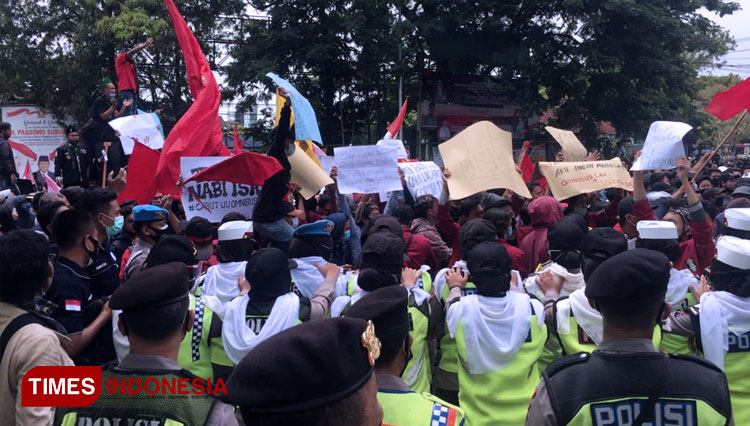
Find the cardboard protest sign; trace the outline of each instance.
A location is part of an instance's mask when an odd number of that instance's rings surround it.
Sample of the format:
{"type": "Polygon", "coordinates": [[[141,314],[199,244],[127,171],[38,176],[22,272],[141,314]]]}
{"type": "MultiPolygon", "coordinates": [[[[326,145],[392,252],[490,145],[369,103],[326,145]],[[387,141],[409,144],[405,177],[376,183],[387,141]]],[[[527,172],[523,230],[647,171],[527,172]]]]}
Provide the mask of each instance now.
{"type": "Polygon", "coordinates": [[[544,127],[550,135],[561,145],[564,159],[565,162],[576,161],[585,161],[587,156],[587,151],[584,146],[572,131],[559,129],[549,126],[544,127]]]}
{"type": "Polygon", "coordinates": [[[294,124],[296,135],[295,140],[310,140],[322,143],[322,138],[319,129],[315,113],[309,101],[292,86],[290,82],[273,73],[268,73],[265,75],[273,80],[276,85],[282,88],[286,91],[290,98],[295,119],[294,124]]]}
{"type": "Polygon", "coordinates": [[[439,150],[446,168],[450,170],[452,176],[448,181],[451,199],[462,199],[484,190],[504,188],[508,189],[525,198],[532,198],[520,174],[516,173],[512,150],[512,136],[510,132],[502,130],[489,121],[481,121],[470,126],[454,137],[438,146],[439,150]]]}
{"type": "Polygon", "coordinates": [[[659,169],[671,169],[676,168],[676,159],[686,156],[682,139],[692,128],[690,125],[680,122],[656,121],[651,124],[640,157],[636,160],[631,168],[632,171],[639,171],[659,169]]]}
{"type": "Polygon", "coordinates": [[[629,173],[618,157],[608,161],[570,162],[539,162],[539,171],[545,178],[554,197],[558,200],[563,200],[581,194],[611,188],[621,188],[631,192],[633,188],[632,181],[629,173]]]}
{"type": "Polygon", "coordinates": [[[406,151],[403,143],[401,140],[393,139],[385,139],[377,142],[377,146],[383,146],[392,147],[397,149],[397,159],[408,159],[408,155],[406,151]]]}
{"type": "Polygon", "coordinates": [[[303,150],[298,148],[288,157],[291,167],[291,181],[301,186],[300,194],[307,200],[311,198],[317,194],[321,188],[333,183],[333,180],[325,173],[323,169],[310,158],[303,150]]]}
{"type": "Polygon", "coordinates": [[[161,149],[164,143],[164,139],[163,135],[159,129],[159,126],[151,114],[139,114],[118,118],[109,122],[109,126],[120,133],[120,138],[124,153],[128,155],[132,154],[134,143],[138,142],[152,149],[161,149]]]}
{"type": "MultiPolygon", "coordinates": [[[[254,208],[261,190],[261,186],[255,186],[218,181],[196,182],[185,183],[181,196],[181,200],[188,220],[195,216],[201,216],[213,223],[219,223],[226,214],[232,212],[238,212],[251,219],[254,208]],[[211,211],[205,210],[207,206],[211,211]]],[[[182,179],[186,180],[198,172],[230,157],[181,157],[180,162],[180,172],[182,179]]]]}
{"type": "Polygon", "coordinates": [[[430,194],[440,199],[443,189],[442,172],[438,166],[433,162],[417,162],[415,163],[400,163],[399,166],[403,172],[407,187],[414,199],[422,195],[430,194]]]}
{"type": "Polygon", "coordinates": [[[395,148],[374,145],[362,146],[338,147],[334,149],[334,155],[338,172],[338,186],[340,193],[345,194],[359,193],[366,194],[378,193],[403,189],[398,172],[397,152],[395,148]]]}

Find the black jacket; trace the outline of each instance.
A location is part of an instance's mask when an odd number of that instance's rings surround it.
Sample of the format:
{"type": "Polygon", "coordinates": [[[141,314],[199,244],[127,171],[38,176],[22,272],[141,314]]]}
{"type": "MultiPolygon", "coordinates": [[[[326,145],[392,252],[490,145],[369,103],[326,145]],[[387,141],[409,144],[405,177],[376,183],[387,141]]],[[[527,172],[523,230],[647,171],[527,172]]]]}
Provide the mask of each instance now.
{"type": "Polygon", "coordinates": [[[0,175],[9,178],[12,172],[16,172],[16,168],[14,159],[14,155],[9,141],[2,136],[0,136],[0,175]]]}
{"type": "Polygon", "coordinates": [[[283,207],[284,196],[288,193],[291,176],[291,167],[285,152],[285,143],[289,129],[291,110],[290,106],[285,106],[281,112],[279,123],[277,127],[276,135],[268,154],[279,161],[283,169],[275,174],[265,182],[263,186],[253,213],[253,220],[262,223],[271,223],[276,221],[285,217],[285,213],[283,207]]]}
{"type": "Polygon", "coordinates": [[[86,149],[80,142],[76,145],[66,143],[57,148],[55,159],[55,177],[63,177],[63,187],[78,186],[86,187],[89,181],[88,172],[88,154],[86,149]]]}

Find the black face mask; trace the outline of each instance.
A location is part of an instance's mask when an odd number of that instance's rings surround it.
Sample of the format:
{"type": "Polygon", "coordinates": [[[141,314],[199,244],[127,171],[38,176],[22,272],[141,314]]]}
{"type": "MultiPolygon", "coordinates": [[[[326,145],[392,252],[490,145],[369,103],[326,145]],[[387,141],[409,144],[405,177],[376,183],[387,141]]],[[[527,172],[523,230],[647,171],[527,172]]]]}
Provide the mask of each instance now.
{"type": "Polygon", "coordinates": [[[712,178],[710,180],[713,186],[719,188],[721,184],[720,178],[712,178]]]}
{"type": "Polygon", "coordinates": [[[149,226],[149,229],[155,233],[154,237],[153,235],[152,237],[154,241],[154,243],[158,242],[167,232],[169,228],[167,227],[166,226],[163,230],[153,228],[149,226]]]}
{"type": "Polygon", "coordinates": [[[93,238],[89,236],[87,236],[84,241],[83,243],[83,247],[86,252],[89,256],[91,261],[97,257],[99,250],[99,246],[98,241],[93,238]],[[94,249],[93,250],[93,251],[88,249],[86,245],[86,239],[93,244],[94,249]]]}

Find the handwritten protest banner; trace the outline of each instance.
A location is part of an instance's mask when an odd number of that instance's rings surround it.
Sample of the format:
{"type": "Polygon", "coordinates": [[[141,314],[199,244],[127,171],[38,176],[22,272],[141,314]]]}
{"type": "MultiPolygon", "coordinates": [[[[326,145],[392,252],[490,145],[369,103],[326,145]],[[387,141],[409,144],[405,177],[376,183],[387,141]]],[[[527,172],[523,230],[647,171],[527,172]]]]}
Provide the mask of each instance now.
{"type": "Polygon", "coordinates": [[[559,129],[549,126],[544,127],[550,135],[562,146],[563,157],[565,162],[576,161],[585,161],[588,152],[584,146],[572,131],[559,129]]]}
{"type": "Polygon", "coordinates": [[[323,170],[326,174],[326,175],[330,176],[332,170],[335,165],[335,157],[333,156],[326,156],[321,155],[317,156],[319,162],[323,170]]]}
{"type": "Polygon", "coordinates": [[[581,194],[611,188],[621,188],[629,191],[633,189],[631,176],[618,157],[608,161],[570,162],[539,162],[539,171],[546,179],[553,196],[558,200],[563,200],[581,194]]]}
{"type": "Polygon", "coordinates": [[[159,129],[159,125],[151,114],[147,113],[118,118],[109,122],[110,126],[121,134],[120,138],[124,153],[128,155],[132,154],[134,143],[138,142],[152,149],[161,149],[164,143],[164,139],[163,135],[159,129]]]}
{"type": "Polygon", "coordinates": [[[681,122],[657,121],[651,124],[640,156],[634,163],[630,170],[637,171],[660,169],[671,169],[676,168],[676,159],[686,156],[682,140],[685,135],[693,128],[689,125],[681,122]]]}
{"type": "Polygon", "coordinates": [[[300,194],[307,200],[311,198],[317,194],[321,188],[334,182],[324,171],[321,167],[317,164],[301,149],[297,148],[288,158],[291,166],[291,181],[301,186],[300,194]]]}
{"type": "Polygon", "coordinates": [[[443,189],[442,172],[438,166],[433,162],[417,162],[415,163],[400,163],[399,166],[403,172],[406,184],[409,191],[414,199],[422,195],[430,194],[440,199],[443,189]]]}
{"type": "Polygon", "coordinates": [[[393,139],[385,139],[377,142],[377,146],[383,146],[392,147],[397,149],[397,159],[408,159],[408,155],[406,151],[403,143],[401,140],[393,139]]]}
{"type": "Polygon", "coordinates": [[[454,137],[438,146],[441,155],[446,168],[450,170],[452,176],[448,181],[451,199],[462,199],[482,191],[501,188],[508,189],[525,198],[532,198],[520,174],[516,172],[512,149],[512,136],[510,132],[502,130],[489,121],[481,121],[470,126],[454,137]]]}
{"type": "Polygon", "coordinates": [[[378,193],[398,190],[402,188],[398,172],[397,149],[388,147],[374,145],[362,146],[338,147],[334,149],[334,155],[338,172],[338,187],[340,192],[344,194],[360,193],[367,194],[378,193]]]}
{"type": "MultiPolygon", "coordinates": [[[[219,223],[226,214],[232,212],[238,212],[250,219],[262,187],[218,181],[208,181],[206,182],[187,182],[181,194],[181,200],[188,220],[196,216],[201,216],[213,223],[219,223]],[[208,207],[211,211],[206,210],[204,206],[208,207]]],[[[230,157],[182,157],[180,161],[181,177],[185,180],[200,171],[230,157]]]]}
{"type": "Polygon", "coordinates": [[[293,87],[290,82],[270,72],[265,75],[273,80],[276,85],[282,88],[286,91],[290,98],[295,119],[294,124],[296,136],[295,140],[310,140],[322,143],[322,138],[319,129],[315,113],[309,101],[293,87]]]}

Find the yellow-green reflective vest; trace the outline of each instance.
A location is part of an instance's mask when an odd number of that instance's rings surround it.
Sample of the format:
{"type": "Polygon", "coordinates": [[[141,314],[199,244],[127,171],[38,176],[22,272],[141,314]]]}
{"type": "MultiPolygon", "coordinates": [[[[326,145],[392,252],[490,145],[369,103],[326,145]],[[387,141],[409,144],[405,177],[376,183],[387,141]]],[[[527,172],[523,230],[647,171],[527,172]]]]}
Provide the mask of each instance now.
{"type": "Polygon", "coordinates": [[[432,379],[429,351],[427,336],[429,329],[429,300],[420,305],[416,304],[414,295],[410,293],[409,299],[410,335],[412,338],[412,359],[408,362],[403,374],[402,378],[409,388],[418,393],[429,392],[432,379]]]}
{"type": "MultiPolygon", "coordinates": [[[[557,301],[554,306],[553,313],[553,318],[555,326],[553,332],[558,338],[562,351],[562,355],[568,355],[583,352],[590,353],[596,349],[596,345],[580,326],[575,319],[569,306],[569,299],[566,297],[557,301]],[[568,313],[568,333],[561,333],[558,322],[566,319],[558,317],[558,309],[568,313]]],[[[655,347],[660,347],[664,334],[660,326],[657,325],[652,336],[652,342],[655,347]]]]}
{"type": "MultiPolygon", "coordinates": [[[[421,274],[421,275],[416,284],[417,287],[429,293],[433,292],[432,291],[432,279],[428,271],[421,274]]],[[[346,296],[353,296],[356,291],[356,282],[357,280],[356,275],[350,278],[347,282],[346,291],[346,296]]]]}
{"type": "MultiPolygon", "coordinates": [[[[138,379],[145,384],[147,379],[154,378],[160,384],[163,378],[169,382],[182,378],[193,379],[188,372],[143,373],[129,370],[123,373],[113,370],[104,369],[103,374],[101,396],[91,405],[86,407],[64,408],[57,408],[53,425],[58,426],[125,425],[192,426],[201,426],[205,424],[215,401],[214,397],[203,390],[202,394],[192,393],[193,386],[192,382],[188,382],[191,391],[184,395],[178,396],[160,392],[150,395],[145,392],[124,395],[120,393],[108,394],[107,389],[108,379],[138,379]]],[[[153,391],[156,385],[148,387],[153,391]]]]}
{"type": "MultiPolygon", "coordinates": [[[[728,335],[728,351],[724,358],[724,370],[728,383],[731,396],[733,417],[736,425],[750,425],[750,331],[740,336],[730,332],[728,335]]],[[[690,314],[693,320],[693,324],[700,324],[699,314],[696,308],[692,308],[685,311],[690,314]]],[[[702,351],[702,343],[700,339],[700,327],[695,327],[698,350],[702,351]]]]}
{"type": "MultiPolygon", "coordinates": [[[[459,370],[459,400],[461,408],[465,411],[468,426],[509,426],[524,425],[527,409],[535,388],[539,382],[539,374],[537,363],[542,353],[547,337],[547,329],[543,322],[540,326],[532,306],[529,335],[521,346],[514,360],[500,370],[484,374],[471,374],[462,366],[459,370]]],[[[457,353],[461,363],[466,362],[467,358],[463,320],[460,320],[456,333],[457,353]]],[[[530,302],[537,303],[543,311],[541,304],[537,299],[530,302]]]]}
{"type": "Polygon", "coordinates": [[[558,424],[580,426],[631,425],[646,406],[651,389],[658,384],[665,383],[653,408],[654,416],[645,425],[725,426],[732,415],[729,393],[723,373],[711,363],[696,357],[676,354],[666,357],[658,352],[619,353],[595,351],[591,354],[581,353],[562,358],[551,364],[543,374],[546,389],[558,424]]]}
{"type": "MultiPolygon", "coordinates": [[[[413,391],[421,393],[429,391],[431,386],[432,378],[431,366],[427,336],[429,329],[429,301],[424,302],[422,305],[417,305],[415,298],[411,293],[409,299],[410,335],[412,339],[412,358],[408,363],[401,378],[413,391]]],[[[345,316],[352,305],[351,299],[341,311],[341,316],[345,316]]],[[[432,282],[428,280],[430,287],[432,282]]],[[[429,280],[429,274],[427,274],[429,280]]]]}
{"type": "Polygon", "coordinates": [[[387,390],[379,390],[376,397],[383,408],[383,426],[459,426],[464,425],[464,412],[459,408],[447,403],[436,397],[427,393],[406,392],[387,390]]]}
{"type": "MultiPolygon", "coordinates": [[[[664,331],[661,343],[658,347],[665,353],[675,353],[682,354],[697,355],[697,351],[691,347],[689,337],[676,334],[666,331],[664,331]]],[[[684,312],[691,306],[696,304],[695,298],[692,292],[689,290],[680,306],[675,312],[684,312]]]]}
{"type": "MultiPolygon", "coordinates": [[[[456,350],[456,340],[451,337],[446,324],[444,325],[444,334],[440,343],[440,351],[441,355],[439,363],[439,369],[452,373],[458,373],[458,358],[456,350]]],[[[461,297],[476,294],[476,286],[471,282],[467,282],[463,289],[461,289],[461,297]]],[[[450,289],[446,282],[441,293],[440,298],[443,305],[446,306],[448,297],[450,292],[450,289]]]]}
{"type": "Polygon", "coordinates": [[[214,312],[209,308],[198,298],[190,296],[190,309],[194,310],[195,316],[193,327],[188,331],[180,344],[177,361],[179,365],[197,377],[214,379],[212,364],[230,367],[234,365],[225,353],[220,332],[215,336],[210,335],[214,319],[214,312]]]}

